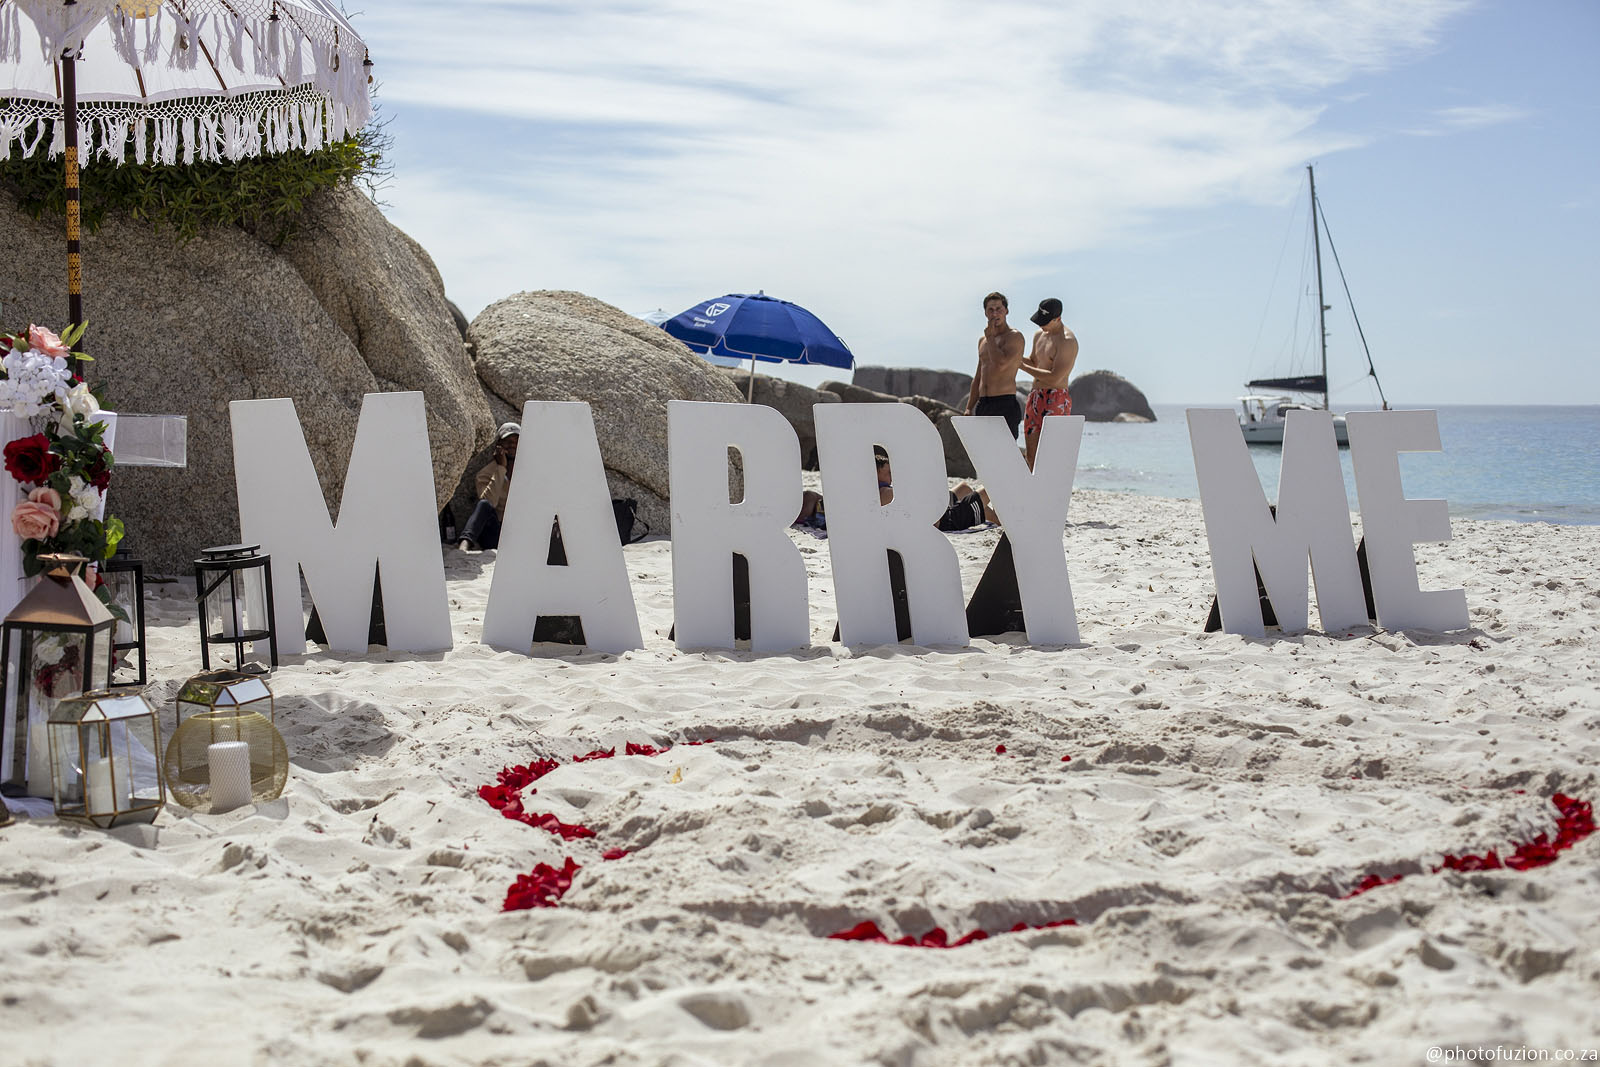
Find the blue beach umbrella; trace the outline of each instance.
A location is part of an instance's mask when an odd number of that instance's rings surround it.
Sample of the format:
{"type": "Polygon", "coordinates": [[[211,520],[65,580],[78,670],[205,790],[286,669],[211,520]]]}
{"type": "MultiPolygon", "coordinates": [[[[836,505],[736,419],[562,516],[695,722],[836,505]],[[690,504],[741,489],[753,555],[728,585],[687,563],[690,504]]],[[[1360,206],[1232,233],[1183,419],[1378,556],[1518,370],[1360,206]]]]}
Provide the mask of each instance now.
{"type": "Polygon", "coordinates": [[[726,365],[725,360],[752,362],[749,393],[752,398],[756,361],[787,362],[851,369],[855,360],[848,347],[821,320],[801,306],[760,293],[754,294],[730,294],[706,301],[660,324],[664,330],[713,362],[726,365]]]}

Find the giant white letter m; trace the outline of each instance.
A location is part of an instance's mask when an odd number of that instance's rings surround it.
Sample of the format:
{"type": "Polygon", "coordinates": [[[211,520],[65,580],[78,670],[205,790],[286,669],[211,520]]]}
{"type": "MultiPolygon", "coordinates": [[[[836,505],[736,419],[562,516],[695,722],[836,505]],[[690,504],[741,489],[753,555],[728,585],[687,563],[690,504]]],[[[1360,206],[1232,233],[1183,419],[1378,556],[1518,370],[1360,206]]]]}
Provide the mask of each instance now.
{"type": "Polygon", "coordinates": [[[237,401],[230,404],[241,532],[244,542],[259,545],[272,556],[277,637],[280,653],[301,654],[305,651],[305,632],[299,580],[302,571],[333,650],[366,652],[375,570],[380,574],[388,648],[409,651],[447,650],[452,643],[423,399],[421,392],[366,394],[343,488],[337,524],[331,521],[292,400],[283,399],[237,401]]]}

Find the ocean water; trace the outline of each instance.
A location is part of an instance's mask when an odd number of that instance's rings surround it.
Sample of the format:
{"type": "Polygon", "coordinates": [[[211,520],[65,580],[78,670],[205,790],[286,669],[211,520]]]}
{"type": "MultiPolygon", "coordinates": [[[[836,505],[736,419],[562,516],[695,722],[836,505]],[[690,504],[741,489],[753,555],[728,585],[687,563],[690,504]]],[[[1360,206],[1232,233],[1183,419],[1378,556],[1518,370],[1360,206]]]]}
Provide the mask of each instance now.
{"type": "MultiPolygon", "coordinates": [[[[1401,455],[1402,483],[1408,498],[1445,498],[1452,516],[1573,524],[1600,524],[1600,406],[1437,406],[1442,452],[1401,455]]],[[[1085,428],[1075,486],[1197,499],[1198,492],[1183,405],[1153,405],[1158,421],[1152,424],[1088,423],[1085,428]]],[[[1251,446],[1250,451],[1268,500],[1276,501],[1281,453],[1277,447],[1251,446]]],[[[1355,508],[1355,491],[1348,450],[1340,449],[1350,507],[1355,508]]]]}

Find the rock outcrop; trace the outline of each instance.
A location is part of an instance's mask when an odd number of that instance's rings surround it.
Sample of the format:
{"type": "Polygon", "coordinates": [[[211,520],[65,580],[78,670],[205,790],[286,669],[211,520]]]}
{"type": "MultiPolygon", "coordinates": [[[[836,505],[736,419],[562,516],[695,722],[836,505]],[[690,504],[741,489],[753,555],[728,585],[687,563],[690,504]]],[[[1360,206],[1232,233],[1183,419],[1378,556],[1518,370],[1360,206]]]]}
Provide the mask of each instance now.
{"type": "Polygon", "coordinates": [[[1082,415],[1090,422],[1131,421],[1156,421],[1156,416],[1143,393],[1128,380],[1110,371],[1097,370],[1082,374],[1071,381],[1069,388],[1072,399],[1073,414],[1082,415]],[[1118,419],[1124,414],[1138,416],[1138,420],[1118,419]]]}
{"type": "MultiPolygon", "coordinates": [[[[470,331],[478,377],[487,389],[496,419],[517,420],[525,400],[586,401],[591,405],[599,444],[614,496],[631,496],[639,502],[639,515],[657,535],[670,533],[667,402],[674,399],[738,403],[744,397],[723,373],[655,326],[585,294],[562,291],[521,292],[490,305],[473,320],[470,331]]],[[[470,476],[487,458],[488,448],[473,460],[456,496],[458,521],[466,517],[459,504],[470,499],[470,476]]],[[[554,459],[518,455],[533,470],[554,459]]]]}
{"type": "MultiPolygon", "coordinates": [[[[228,406],[233,399],[293,398],[331,512],[336,510],[364,393],[419,389],[425,397],[439,503],[448,498],[471,454],[493,434],[490,412],[448,308],[437,271],[430,259],[360,192],[346,187],[313,196],[298,238],[279,251],[238,227],[212,227],[180,247],[170,233],[121,218],[108,218],[101,230],[84,238],[85,349],[96,358],[89,372],[115,410],[188,416],[187,469],[119,468],[107,504],[128,528],[128,544],[154,574],[189,574],[199,549],[240,539],[228,406]]],[[[0,271],[4,321],[11,328],[66,325],[65,269],[63,225],[57,220],[31,220],[0,192],[0,225],[8,252],[0,271]]]]}
{"type": "Polygon", "coordinates": [[[898,396],[869,389],[855,384],[832,381],[824,381],[818,386],[820,390],[833,393],[846,403],[894,403],[900,400],[898,396]]]}
{"type": "MultiPolygon", "coordinates": [[[[869,366],[856,368],[851,385],[876,393],[902,399],[922,396],[935,400],[961,414],[965,409],[971,390],[972,376],[958,371],[931,370],[924,368],[897,368],[869,366]]],[[[1020,403],[1026,404],[1028,387],[1026,375],[1019,374],[1020,381],[1017,396],[1020,403]]],[[[840,383],[823,383],[826,388],[840,383]]]]}
{"type": "Polygon", "coordinates": [[[917,395],[902,397],[877,392],[859,385],[828,381],[821,384],[821,389],[838,395],[843,401],[851,403],[905,403],[918,408],[929,418],[939,433],[943,445],[947,477],[970,478],[975,476],[975,469],[951,420],[961,411],[933,398],[917,395]]]}
{"type": "Polygon", "coordinates": [[[872,366],[857,366],[853,373],[852,384],[898,397],[923,396],[932,398],[960,412],[965,408],[972,384],[972,376],[958,371],[872,366]]]}
{"type": "MultiPolygon", "coordinates": [[[[808,469],[815,469],[816,430],[813,408],[818,403],[837,403],[841,401],[839,395],[830,391],[816,389],[784,379],[757,373],[755,380],[753,402],[778,410],[795,430],[799,442],[802,464],[808,469]]],[[[749,371],[738,368],[718,368],[737,388],[743,396],[749,384],[749,371]]]]}

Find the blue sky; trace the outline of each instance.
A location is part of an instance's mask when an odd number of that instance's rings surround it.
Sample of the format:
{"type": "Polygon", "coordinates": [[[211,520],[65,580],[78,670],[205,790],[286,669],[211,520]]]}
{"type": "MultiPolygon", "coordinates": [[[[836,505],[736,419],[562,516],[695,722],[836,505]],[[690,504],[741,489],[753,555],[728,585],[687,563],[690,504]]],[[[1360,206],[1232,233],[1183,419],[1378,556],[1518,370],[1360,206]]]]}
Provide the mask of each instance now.
{"type": "MultiPolygon", "coordinates": [[[[1061,296],[1082,347],[1079,368],[1122,372],[1157,402],[1229,403],[1246,378],[1304,365],[1311,306],[1304,293],[1305,164],[1316,164],[1319,191],[1386,393],[1394,403],[1600,403],[1600,346],[1592,320],[1600,274],[1600,6],[1590,1],[1170,0],[809,1],[805,4],[538,0],[389,1],[353,16],[370,45],[394,148],[384,210],[434,255],[451,296],[469,316],[518,289],[578,289],[635,313],[682,310],[709,296],[759,289],[804,304],[833,326],[864,363],[972,370],[985,292],[1006,291],[1018,326],[1042,296],[1061,296]]],[[[1374,406],[1363,359],[1341,295],[1330,313],[1330,375],[1336,410],[1374,406]]],[[[799,369],[790,376],[814,383],[839,372],[799,369]]]]}

